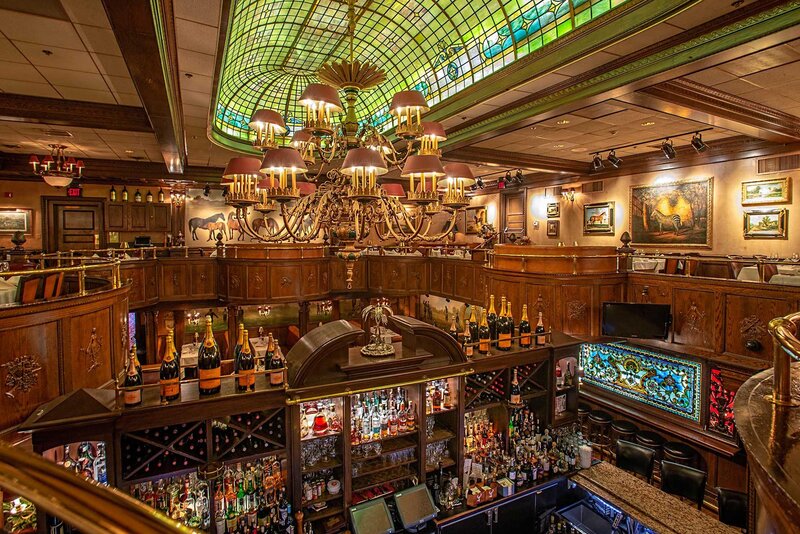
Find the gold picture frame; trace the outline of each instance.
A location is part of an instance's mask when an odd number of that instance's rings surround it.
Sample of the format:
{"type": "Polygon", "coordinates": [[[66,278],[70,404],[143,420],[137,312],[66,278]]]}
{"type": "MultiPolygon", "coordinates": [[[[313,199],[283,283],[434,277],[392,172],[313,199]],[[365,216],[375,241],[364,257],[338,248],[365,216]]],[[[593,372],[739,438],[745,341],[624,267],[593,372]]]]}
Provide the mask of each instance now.
{"type": "Polygon", "coordinates": [[[787,229],[788,211],[786,208],[772,208],[768,209],[745,210],[743,216],[743,234],[745,239],[788,239],[787,229]]]}
{"type": "Polygon", "coordinates": [[[788,175],[784,177],[754,180],[742,182],[741,191],[741,206],[772,204],[782,204],[791,202],[791,187],[792,179],[788,175]]]}

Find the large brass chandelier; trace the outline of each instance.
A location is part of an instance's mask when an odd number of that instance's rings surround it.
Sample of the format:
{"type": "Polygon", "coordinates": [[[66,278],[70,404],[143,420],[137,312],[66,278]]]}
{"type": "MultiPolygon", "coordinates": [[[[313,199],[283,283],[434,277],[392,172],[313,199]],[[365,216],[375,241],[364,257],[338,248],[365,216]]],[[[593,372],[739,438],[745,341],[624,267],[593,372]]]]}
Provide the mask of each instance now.
{"type": "Polygon", "coordinates": [[[469,167],[463,164],[441,165],[438,143],[447,138],[441,123],[421,121],[421,115],[430,109],[420,91],[400,91],[393,96],[389,111],[395,120],[395,133],[403,146],[398,148],[372,125],[358,122],[355,111],[359,92],[373,88],[385,81],[385,74],[375,65],[354,60],[353,45],[355,10],[351,0],[348,9],[350,44],[350,59],[323,65],[318,74],[323,83],[311,83],[298,99],[305,112],[303,128],[294,133],[287,147],[278,141],[288,133],[283,117],[273,110],[257,110],[248,125],[255,133],[254,146],[264,153],[263,159],[252,157],[231,158],[220,182],[227,186],[226,203],[234,207],[242,231],[253,240],[264,243],[321,241],[338,246],[337,256],[346,261],[348,289],[352,280],[354,262],[360,257],[364,241],[371,235],[383,241],[394,239],[401,246],[441,240],[454,230],[458,212],[470,204],[465,190],[475,182],[469,167]],[[398,183],[381,184],[379,179],[393,167],[401,168],[401,176],[408,179],[407,191],[398,183]],[[344,110],[337,89],[344,91],[347,108],[343,121],[337,118],[344,110]],[[255,211],[271,224],[253,224],[250,219],[255,211]],[[312,176],[308,168],[316,163],[320,162],[320,171],[312,176]],[[433,222],[436,216],[443,224],[433,222]]]}

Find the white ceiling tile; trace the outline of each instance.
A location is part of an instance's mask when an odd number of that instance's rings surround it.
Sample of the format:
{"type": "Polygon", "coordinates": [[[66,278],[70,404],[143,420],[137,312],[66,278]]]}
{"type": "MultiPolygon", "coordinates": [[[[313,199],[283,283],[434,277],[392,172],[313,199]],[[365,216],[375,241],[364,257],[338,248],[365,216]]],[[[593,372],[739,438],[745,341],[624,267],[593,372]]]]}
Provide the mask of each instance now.
{"type": "Polygon", "coordinates": [[[202,93],[191,91],[187,91],[185,90],[181,92],[182,102],[186,104],[208,108],[210,107],[211,99],[211,95],[207,93],[202,93]]]}
{"type": "Polygon", "coordinates": [[[88,52],[52,47],[46,48],[53,53],[50,56],[42,52],[43,47],[37,44],[17,42],[16,44],[20,50],[31,63],[37,66],[51,67],[84,72],[97,72],[97,68],[88,52]]]}
{"type": "Polygon", "coordinates": [[[116,101],[109,90],[101,91],[81,88],[77,88],[61,86],[56,86],[56,88],[65,99],[74,100],[96,102],[115,104],[116,101]]]}
{"type": "Polygon", "coordinates": [[[569,65],[558,70],[557,73],[562,75],[571,76],[576,76],[583,73],[605,64],[616,59],[616,55],[604,52],[597,52],[589,56],[583,58],[569,65]]]}
{"type": "Polygon", "coordinates": [[[760,89],[761,87],[742,79],[737,79],[731,81],[719,84],[715,87],[721,91],[723,91],[738,95],[760,89]]]}
{"type": "Polygon", "coordinates": [[[51,18],[38,16],[20,12],[7,10],[0,10],[0,30],[9,40],[36,44],[45,48],[54,47],[78,50],[84,50],[84,45],[70,22],[51,18]]]}
{"type": "Polygon", "coordinates": [[[122,56],[114,32],[110,29],[102,28],[91,26],[75,25],[76,29],[83,41],[88,51],[93,52],[98,52],[109,55],[122,56]]]}
{"type": "Polygon", "coordinates": [[[203,127],[204,129],[207,125],[208,114],[201,117],[198,116],[196,117],[185,115],[184,118],[184,124],[188,126],[203,127]]]}
{"type": "Polygon", "coordinates": [[[72,21],[75,23],[105,28],[111,27],[103,6],[101,0],[59,0],[72,21]]]}
{"type": "Polygon", "coordinates": [[[9,80],[24,81],[42,83],[47,83],[47,80],[41,75],[37,69],[28,63],[19,63],[4,61],[0,61],[0,78],[9,80]]]}
{"type": "Polygon", "coordinates": [[[515,90],[530,93],[536,93],[551,86],[569,79],[569,76],[555,73],[550,73],[529,81],[515,88],[515,90]]]}
{"type": "Polygon", "coordinates": [[[219,26],[221,11],[220,0],[174,0],[174,14],[176,18],[181,18],[213,26],[219,26]]]}
{"type": "Polygon", "coordinates": [[[207,119],[208,115],[208,107],[198,106],[183,103],[184,115],[194,117],[202,117],[207,119]]]}
{"type": "Polygon", "coordinates": [[[13,43],[0,34],[0,60],[22,63],[28,63],[27,59],[20,52],[14,45],[13,43]]]}
{"type": "Polygon", "coordinates": [[[200,74],[205,76],[212,77],[214,72],[215,65],[214,60],[214,56],[183,49],[178,49],[178,66],[181,72],[189,72],[193,74],[200,74]]]}
{"type": "Polygon", "coordinates": [[[217,27],[190,21],[185,19],[177,18],[175,21],[176,41],[178,48],[198,52],[209,55],[215,56],[218,42],[218,34],[217,27]]]}
{"type": "Polygon", "coordinates": [[[100,91],[108,91],[108,87],[102,76],[99,74],[88,73],[71,70],[67,70],[48,67],[38,67],[41,74],[46,78],[48,82],[55,86],[60,86],[89,89],[100,91]]]}
{"type": "Polygon", "coordinates": [[[142,106],[141,100],[137,94],[120,93],[114,92],[113,94],[118,104],[122,105],[140,107],[142,106]]]}
{"type": "Polygon", "coordinates": [[[737,79],[737,77],[723,70],[716,68],[711,68],[686,76],[688,79],[698,83],[710,86],[714,86],[737,79]]]}
{"type": "Polygon", "coordinates": [[[111,89],[114,92],[133,94],[137,93],[136,87],[130,77],[114,76],[103,76],[106,83],[111,89]]]}
{"type": "Polygon", "coordinates": [[[130,75],[126,63],[122,57],[103,54],[90,53],[100,72],[107,75],[114,76],[130,77],[130,75]]]}
{"type": "Polygon", "coordinates": [[[210,94],[212,92],[213,82],[213,78],[209,76],[205,76],[197,74],[192,74],[191,77],[187,77],[185,72],[182,72],[180,78],[180,84],[181,90],[195,91],[197,92],[210,94]]]}
{"type": "Polygon", "coordinates": [[[744,80],[764,88],[769,88],[791,83],[800,80],[800,62],[793,62],[781,66],[769,69],[763,70],[759,72],[745,77],[744,80]]]}
{"type": "Polygon", "coordinates": [[[509,90],[493,98],[489,99],[486,103],[495,106],[503,106],[514,102],[520,99],[527,97],[529,94],[521,91],[509,90]]]}
{"type": "Polygon", "coordinates": [[[677,34],[684,30],[667,23],[661,23],[648,28],[628,38],[605,49],[604,51],[619,55],[628,55],[664,40],[677,34]]]}
{"type": "Polygon", "coordinates": [[[2,79],[0,79],[0,90],[11,93],[33,96],[57,98],[61,96],[51,85],[44,83],[36,83],[2,79]]]}

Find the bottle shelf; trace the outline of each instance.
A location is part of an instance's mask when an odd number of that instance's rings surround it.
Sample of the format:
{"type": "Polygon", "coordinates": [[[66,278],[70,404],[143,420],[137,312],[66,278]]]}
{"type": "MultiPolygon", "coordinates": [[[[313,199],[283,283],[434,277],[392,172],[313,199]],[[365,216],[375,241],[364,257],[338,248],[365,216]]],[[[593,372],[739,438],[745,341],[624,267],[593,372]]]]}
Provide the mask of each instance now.
{"type": "Polygon", "coordinates": [[[373,461],[370,467],[363,469],[358,467],[358,474],[352,476],[353,481],[367,476],[372,475],[393,469],[394,468],[401,467],[416,463],[419,460],[416,458],[393,464],[383,464],[383,462],[377,461],[378,462],[373,461]]]}
{"type": "Polygon", "coordinates": [[[426,439],[428,444],[429,444],[450,439],[456,438],[456,434],[447,428],[439,427],[440,428],[435,428],[431,437],[426,439]]]}
{"type": "Polygon", "coordinates": [[[504,402],[506,395],[507,385],[506,369],[491,371],[466,376],[465,396],[466,410],[473,410],[504,402]]]}
{"type": "Polygon", "coordinates": [[[450,413],[454,412],[458,410],[458,406],[452,406],[454,407],[437,410],[427,413],[426,414],[428,417],[446,413],[450,413]]]}
{"type": "Polygon", "coordinates": [[[304,521],[310,521],[312,522],[321,520],[344,512],[344,508],[341,506],[331,506],[317,512],[312,511],[304,516],[304,521]]]}
{"type": "Polygon", "coordinates": [[[162,477],[180,470],[195,468],[207,462],[206,439],[206,428],[205,421],[194,423],[186,423],[148,429],[123,434],[121,439],[122,451],[122,477],[124,481],[143,478],[149,479],[162,477]]]}
{"type": "Polygon", "coordinates": [[[417,431],[416,429],[411,431],[383,437],[377,439],[373,439],[356,443],[351,443],[351,446],[357,446],[380,442],[382,443],[391,441],[400,438],[415,435],[417,431]]]}
{"type": "Polygon", "coordinates": [[[272,454],[276,451],[286,449],[286,443],[285,412],[283,408],[273,410],[243,413],[212,421],[212,432],[213,454],[216,459],[226,462],[243,459],[248,457],[272,454]]]}
{"type": "Polygon", "coordinates": [[[341,432],[329,432],[320,435],[316,435],[311,432],[308,436],[300,438],[302,442],[307,442],[325,438],[328,437],[341,435],[341,432]]]}
{"type": "MultiPolygon", "coordinates": [[[[441,465],[442,469],[446,469],[452,467],[457,463],[451,458],[447,458],[441,461],[441,465]]],[[[439,464],[435,465],[426,465],[426,474],[433,473],[439,469],[439,464]]]]}
{"type": "Polygon", "coordinates": [[[325,462],[318,462],[312,466],[304,467],[301,470],[303,474],[308,474],[317,472],[328,469],[334,469],[342,466],[342,462],[340,458],[335,458],[329,460],[325,462]]]}
{"type": "Polygon", "coordinates": [[[394,469],[381,472],[379,475],[373,475],[373,479],[362,480],[360,485],[353,485],[352,493],[356,493],[368,490],[383,485],[401,481],[416,476],[416,473],[403,466],[399,466],[394,469]]]}
{"type": "Polygon", "coordinates": [[[334,501],[335,500],[340,499],[344,496],[341,492],[337,494],[333,495],[326,492],[325,494],[317,498],[310,501],[305,501],[300,504],[304,507],[307,507],[317,503],[334,501]]]}

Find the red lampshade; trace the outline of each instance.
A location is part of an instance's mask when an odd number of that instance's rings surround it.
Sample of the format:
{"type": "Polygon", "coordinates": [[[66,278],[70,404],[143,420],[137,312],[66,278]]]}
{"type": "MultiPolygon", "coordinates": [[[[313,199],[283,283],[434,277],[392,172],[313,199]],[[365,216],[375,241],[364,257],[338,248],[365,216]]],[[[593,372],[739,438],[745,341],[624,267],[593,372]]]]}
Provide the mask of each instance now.
{"type": "Polygon", "coordinates": [[[382,185],[383,190],[390,196],[401,197],[405,197],[405,192],[402,185],[398,183],[387,183],[382,185]]]}
{"type": "Polygon", "coordinates": [[[442,124],[438,122],[431,121],[427,122],[423,121],[422,123],[423,132],[422,136],[436,138],[439,142],[447,139],[445,130],[442,124]]]}
{"type": "Polygon", "coordinates": [[[334,112],[342,112],[343,108],[337,90],[329,85],[314,83],[308,85],[302,94],[298,102],[303,105],[307,106],[312,105],[316,107],[322,105],[334,112]]]}
{"type": "Polygon", "coordinates": [[[293,133],[291,142],[292,146],[296,147],[300,144],[309,142],[312,138],[312,134],[304,130],[299,130],[293,133]]]}
{"type": "Polygon", "coordinates": [[[235,157],[230,159],[223,173],[220,183],[225,184],[233,183],[235,176],[258,176],[260,169],[260,162],[258,158],[252,157],[235,157]]]}
{"type": "Polygon", "coordinates": [[[76,161],[74,157],[68,157],[66,161],[66,164],[69,165],[75,165],[76,163],[76,161]]]}
{"type": "Polygon", "coordinates": [[[424,96],[420,91],[412,90],[408,91],[401,91],[394,94],[390,107],[390,112],[398,114],[407,108],[419,109],[421,111],[427,111],[430,109],[428,106],[424,96]]]}
{"type": "Polygon", "coordinates": [[[35,167],[37,165],[40,163],[39,158],[35,155],[31,155],[29,159],[29,164],[30,164],[35,167]]]}
{"type": "Polygon", "coordinates": [[[307,172],[307,168],[299,152],[293,148],[284,147],[268,151],[265,156],[261,164],[261,172],[267,173],[272,172],[290,171],[293,170],[298,173],[302,173],[307,172]]]}
{"type": "Polygon", "coordinates": [[[76,165],[76,166],[79,170],[85,168],[85,165],[83,161],[81,160],[77,160],[76,165]]]}
{"type": "Polygon", "coordinates": [[[443,190],[446,189],[448,183],[458,184],[459,185],[463,183],[465,188],[474,184],[475,182],[474,176],[469,166],[463,163],[449,163],[444,165],[444,169],[446,178],[440,183],[439,188],[443,190]]]}
{"type": "Polygon", "coordinates": [[[48,154],[42,160],[42,164],[44,165],[48,165],[54,162],[54,160],[52,156],[48,154]]]}
{"type": "Polygon", "coordinates": [[[341,169],[342,174],[349,176],[353,175],[356,169],[362,169],[373,170],[375,175],[379,176],[387,173],[388,169],[379,153],[374,150],[367,148],[355,148],[348,151],[341,169]]]}
{"type": "Polygon", "coordinates": [[[444,176],[445,172],[438,157],[433,155],[410,155],[403,169],[401,176],[408,177],[412,175],[416,177],[422,175],[423,173],[427,176],[444,176]]]}
{"type": "Polygon", "coordinates": [[[278,112],[267,109],[260,110],[257,110],[252,116],[249,123],[249,127],[254,130],[265,129],[270,129],[279,134],[285,133],[287,131],[283,117],[278,112]]]}

